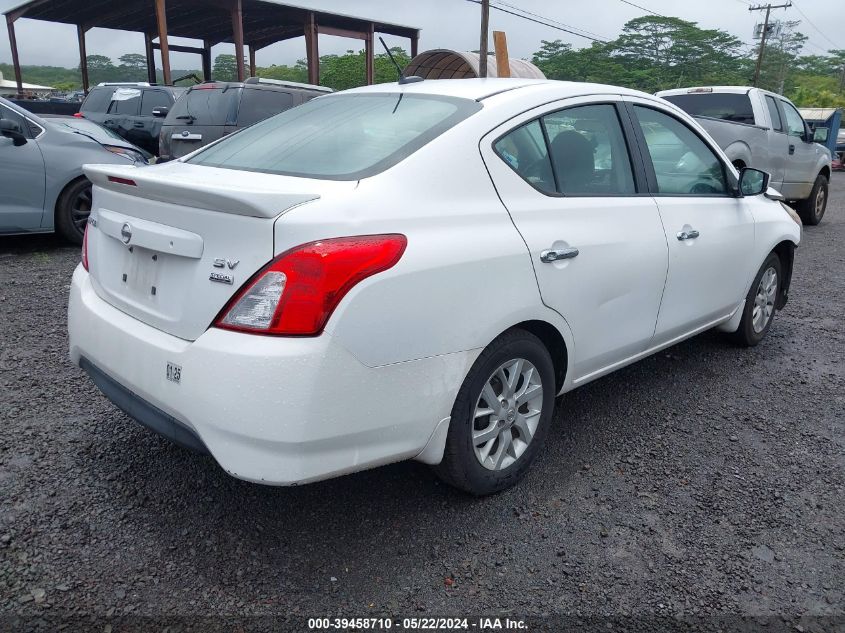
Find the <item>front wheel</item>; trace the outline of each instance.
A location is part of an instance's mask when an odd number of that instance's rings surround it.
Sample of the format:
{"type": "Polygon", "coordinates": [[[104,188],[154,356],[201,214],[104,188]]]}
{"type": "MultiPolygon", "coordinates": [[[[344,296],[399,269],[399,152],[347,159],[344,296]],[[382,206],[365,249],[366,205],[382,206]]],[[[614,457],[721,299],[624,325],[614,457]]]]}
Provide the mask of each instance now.
{"type": "Polygon", "coordinates": [[[63,237],[74,244],[81,245],[83,240],[84,232],[92,207],[92,184],[87,178],[81,178],[68,185],[62,193],[57,204],[56,213],[56,228],[63,237]]]}
{"type": "Polygon", "coordinates": [[[824,175],[819,174],[815,182],[810,195],[807,199],[800,201],[797,206],[797,211],[802,220],[803,224],[815,226],[820,223],[825,213],[828,199],[828,195],[829,185],[828,180],[824,175]]]}
{"type": "Polygon", "coordinates": [[[512,330],[495,339],[477,359],[461,387],[453,407],[443,460],[435,469],[440,478],[457,488],[478,496],[495,493],[516,484],[525,474],[540,448],[551,423],[556,388],[553,362],[547,349],[537,337],[523,330],[512,330]]]}
{"type": "Polygon", "coordinates": [[[759,270],[747,295],[740,324],[733,337],[736,342],[744,346],[755,346],[765,337],[771,326],[775,314],[777,301],[782,281],[782,268],[780,260],[775,253],[770,253],[759,270]]]}

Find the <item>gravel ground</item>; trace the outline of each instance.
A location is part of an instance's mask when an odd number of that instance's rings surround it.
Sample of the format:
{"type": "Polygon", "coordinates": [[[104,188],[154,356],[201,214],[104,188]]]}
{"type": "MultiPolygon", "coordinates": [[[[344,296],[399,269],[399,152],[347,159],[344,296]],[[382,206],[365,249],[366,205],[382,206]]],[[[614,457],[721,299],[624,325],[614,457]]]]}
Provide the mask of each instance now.
{"type": "MultiPolygon", "coordinates": [[[[565,396],[541,458],[520,486],[491,498],[471,499],[443,486],[423,464],[405,463],[299,488],[266,488],[231,479],[209,458],[186,453],[138,426],[113,407],[67,359],[65,316],[69,278],[79,252],[45,236],[0,240],[0,630],[56,630],[62,618],[71,630],[189,630],[258,630],[305,630],[304,616],[459,615],[571,616],[605,629],[613,616],[622,628],[660,616],[689,617],[694,627],[737,616],[773,616],[792,630],[841,630],[845,625],[845,291],[845,174],[834,175],[831,204],[821,226],[808,229],[797,256],[790,303],[778,317],[766,341],[755,349],[737,349],[715,333],[707,333],[565,396]]],[[[564,620],[536,619],[531,630],[559,630],[564,620]]]]}

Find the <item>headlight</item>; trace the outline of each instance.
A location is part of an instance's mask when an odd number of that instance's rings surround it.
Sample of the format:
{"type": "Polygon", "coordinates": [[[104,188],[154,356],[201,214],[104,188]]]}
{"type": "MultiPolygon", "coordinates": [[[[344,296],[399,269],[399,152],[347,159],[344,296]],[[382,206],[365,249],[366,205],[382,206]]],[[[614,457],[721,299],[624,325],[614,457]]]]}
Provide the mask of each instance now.
{"type": "Polygon", "coordinates": [[[147,163],[147,159],[138,151],[118,146],[103,145],[104,148],[113,153],[121,156],[133,162],[147,163]]]}

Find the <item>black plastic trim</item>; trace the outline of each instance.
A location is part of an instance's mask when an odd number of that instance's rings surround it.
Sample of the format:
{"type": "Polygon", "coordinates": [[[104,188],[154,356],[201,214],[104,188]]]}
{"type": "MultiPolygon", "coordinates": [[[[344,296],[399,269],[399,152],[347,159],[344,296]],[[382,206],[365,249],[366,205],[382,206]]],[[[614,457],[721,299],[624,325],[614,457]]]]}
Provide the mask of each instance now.
{"type": "Polygon", "coordinates": [[[210,452],[193,430],[148,402],[112,378],[83,356],[80,360],[80,367],[86,371],[96,385],[109,400],[137,422],[148,429],[164,437],[179,446],[201,454],[210,454],[210,452]]]}

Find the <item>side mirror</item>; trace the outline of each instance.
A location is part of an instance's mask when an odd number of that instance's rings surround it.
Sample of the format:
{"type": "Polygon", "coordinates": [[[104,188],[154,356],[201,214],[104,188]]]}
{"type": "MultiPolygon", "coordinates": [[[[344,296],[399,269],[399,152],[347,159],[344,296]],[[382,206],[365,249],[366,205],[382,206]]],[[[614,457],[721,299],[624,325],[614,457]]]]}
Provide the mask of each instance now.
{"type": "Polygon", "coordinates": [[[754,196],[762,194],[767,191],[770,177],[768,173],[757,169],[745,167],[741,170],[739,180],[739,187],[740,191],[743,196],[754,196]]]}
{"type": "Polygon", "coordinates": [[[823,127],[819,127],[814,129],[812,140],[814,142],[823,144],[826,143],[829,137],[830,128],[823,127]]]}
{"type": "Polygon", "coordinates": [[[161,106],[159,107],[153,108],[152,113],[153,117],[162,118],[166,117],[169,111],[169,108],[165,106],[161,106]]]}
{"type": "Polygon", "coordinates": [[[0,118],[0,135],[13,139],[13,146],[20,146],[25,145],[28,141],[21,127],[17,122],[7,119],[0,118]]]}

